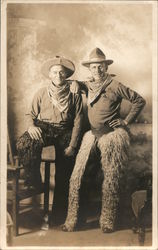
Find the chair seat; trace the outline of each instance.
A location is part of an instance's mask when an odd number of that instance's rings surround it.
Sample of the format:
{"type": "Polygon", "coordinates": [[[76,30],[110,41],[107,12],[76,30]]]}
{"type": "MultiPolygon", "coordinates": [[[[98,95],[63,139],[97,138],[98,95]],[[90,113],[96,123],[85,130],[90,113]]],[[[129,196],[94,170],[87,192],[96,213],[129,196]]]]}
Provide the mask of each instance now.
{"type": "Polygon", "coordinates": [[[132,195],[132,208],[134,213],[137,218],[138,218],[139,214],[141,210],[144,206],[147,199],[147,190],[138,190],[140,191],[135,191],[132,195]]]}
{"type": "Polygon", "coordinates": [[[55,153],[54,146],[46,146],[48,147],[43,147],[42,152],[42,156],[41,154],[42,161],[46,161],[52,163],[50,162],[55,162],[55,153]]]}

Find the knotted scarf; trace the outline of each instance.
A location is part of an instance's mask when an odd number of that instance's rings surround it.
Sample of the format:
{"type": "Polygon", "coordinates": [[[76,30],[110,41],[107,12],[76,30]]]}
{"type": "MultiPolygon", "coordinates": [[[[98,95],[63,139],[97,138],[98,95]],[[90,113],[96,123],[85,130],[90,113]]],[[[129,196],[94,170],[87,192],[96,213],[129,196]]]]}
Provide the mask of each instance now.
{"type": "Polygon", "coordinates": [[[68,110],[69,104],[69,100],[71,92],[70,91],[69,84],[66,80],[63,85],[56,86],[52,81],[47,88],[48,94],[49,97],[52,103],[55,107],[57,107],[60,112],[66,112],[68,110]]]}
{"type": "Polygon", "coordinates": [[[93,79],[90,80],[88,84],[88,99],[87,104],[89,105],[93,103],[96,99],[109,84],[111,83],[112,79],[110,75],[109,74],[107,75],[103,78],[98,80],[99,81],[96,81],[93,79]]]}

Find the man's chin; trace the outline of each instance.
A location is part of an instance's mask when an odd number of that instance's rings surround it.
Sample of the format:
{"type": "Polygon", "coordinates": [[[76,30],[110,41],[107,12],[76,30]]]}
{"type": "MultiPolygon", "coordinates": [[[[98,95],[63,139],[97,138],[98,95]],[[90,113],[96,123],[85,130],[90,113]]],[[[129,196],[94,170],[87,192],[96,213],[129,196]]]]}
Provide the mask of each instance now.
{"type": "Polygon", "coordinates": [[[95,78],[94,76],[95,80],[99,80],[103,78],[103,76],[95,76],[95,78]]]}
{"type": "Polygon", "coordinates": [[[54,85],[58,86],[62,86],[64,83],[64,81],[54,81],[54,85]]]}

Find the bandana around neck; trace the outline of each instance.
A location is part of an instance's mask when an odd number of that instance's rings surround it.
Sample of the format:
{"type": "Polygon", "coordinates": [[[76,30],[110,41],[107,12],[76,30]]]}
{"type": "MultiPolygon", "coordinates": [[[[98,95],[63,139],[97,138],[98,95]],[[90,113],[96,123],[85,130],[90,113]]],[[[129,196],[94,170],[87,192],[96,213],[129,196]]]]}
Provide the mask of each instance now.
{"type": "Polygon", "coordinates": [[[88,99],[87,104],[89,105],[93,103],[96,99],[109,84],[111,83],[112,79],[110,75],[109,74],[107,75],[103,78],[101,80],[95,81],[93,78],[90,82],[89,80],[88,89],[88,99]]]}
{"type": "Polygon", "coordinates": [[[55,107],[57,107],[60,112],[66,112],[68,110],[70,94],[71,94],[70,91],[69,84],[66,80],[63,85],[59,86],[54,85],[54,84],[52,81],[47,88],[49,99],[50,97],[50,100],[55,107]]]}

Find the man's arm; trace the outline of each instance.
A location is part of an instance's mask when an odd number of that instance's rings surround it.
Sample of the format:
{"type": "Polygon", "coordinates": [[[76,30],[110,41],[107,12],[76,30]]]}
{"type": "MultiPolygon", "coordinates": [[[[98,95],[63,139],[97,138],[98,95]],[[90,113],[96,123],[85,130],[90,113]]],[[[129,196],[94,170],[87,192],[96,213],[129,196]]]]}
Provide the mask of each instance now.
{"type": "Polygon", "coordinates": [[[74,94],[75,113],[74,122],[74,127],[73,125],[71,140],[69,146],[75,148],[77,147],[81,138],[82,133],[83,117],[83,111],[82,96],[79,94],[74,94]]]}
{"type": "Polygon", "coordinates": [[[119,82],[118,90],[119,96],[123,98],[130,101],[132,105],[132,106],[129,112],[124,121],[126,125],[133,122],[136,118],[143,108],[145,106],[146,102],[143,97],[142,97],[136,92],[127,87],[120,83],[119,82]]]}
{"type": "Polygon", "coordinates": [[[71,92],[75,94],[81,92],[81,94],[86,94],[87,97],[88,93],[88,88],[86,82],[78,81],[72,81],[71,86],[70,84],[70,88],[71,92]]]}
{"type": "Polygon", "coordinates": [[[37,119],[38,115],[40,112],[40,96],[39,92],[37,92],[34,97],[30,107],[29,108],[28,112],[26,114],[26,120],[28,133],[29,133],[32,139],[40,140],[39,139],[41,138],[41,134],[42,132],[40,128],[35,126],[34,124],[34,120],[37,119]]]}
{"type": "Polygon", "coordinates": [[[27,126],[29,127],[34,125],[34,120],[37,119],[38,116],[40,112],[40,98],[41,100],[40,95],[38,91],[34,96],[31,104],[29,107],[29,108],[26,114],[26,118],[27,126]]]}

